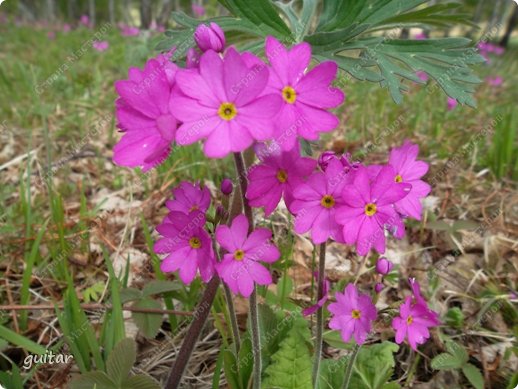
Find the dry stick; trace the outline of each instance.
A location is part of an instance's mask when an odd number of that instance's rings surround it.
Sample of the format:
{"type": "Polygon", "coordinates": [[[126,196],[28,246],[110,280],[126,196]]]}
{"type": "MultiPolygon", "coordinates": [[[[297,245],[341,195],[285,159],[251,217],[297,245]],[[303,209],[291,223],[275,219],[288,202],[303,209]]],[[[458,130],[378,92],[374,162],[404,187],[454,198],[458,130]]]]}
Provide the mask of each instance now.
{"type": "MultiPolygon", "coordinates": [[[[249,300],[252,338],[253,360],[254,358],[253,371],[253,389],[261,389],[261,372],[262,368],[261,357],[261,353],[260,332],[258,311],[257,298],[257,290],[254,283],[254,288],[249,300]]],[[[243,157],[241,153],[234,153],[234,158],[236,170],[238,175],[243,203],[243,208],[249,224],[249,233],[253,230],[254,226],[253,213],[246,197],[247,187],[247,178],[246,169],[243,157]]]]}
{"type": "MultiPolygon", "coordinates": [[[[193,316],[193,312],[172,310],[165,309],[149,308],[142,308],[127,306],[129,307],[122,307],[122,310],[140,313],[157,314],[172,314],[180,316],[193,316]]],[[[0,305],[0,311],[13,311],[36,310],[53,310],[56,308],[63,309],[63,304],[52,305],[50,304],[42,304],[40,305],[0,305]]],[[[102,304],[95,304],[80,304],[80,307],[84,310],[111,310],[113,306],[102,304]]]]}
{"type": "MultiPolygon", "coordinates": [[[[315,358],[313,368],[313,387],[318,389],[318,383],[323,341],[324,312],[323,307],[319,307],[317,311],[317,317],[315,341],[315,358]]],[[[324,296],[325,274],[326,241],[320,244],[319,260],[318,281],[317,302],[321,300],[324,296]]]]}

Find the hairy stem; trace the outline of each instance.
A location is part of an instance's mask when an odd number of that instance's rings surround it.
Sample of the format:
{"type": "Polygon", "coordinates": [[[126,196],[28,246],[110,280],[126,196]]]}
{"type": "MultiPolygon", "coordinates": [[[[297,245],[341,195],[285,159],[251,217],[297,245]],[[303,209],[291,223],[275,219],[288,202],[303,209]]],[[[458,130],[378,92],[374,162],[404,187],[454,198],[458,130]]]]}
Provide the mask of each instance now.
{"type": "MultiPolygon", "coordinates": [[[[315,352],[313,370],[313,387],[317,389],[318,387],[320,366],[323,342],[324,311],[322,306],[316,312],[317,320],[315,338],[315,352]]],[[[318,279],[317,302],[324,297],[325,273],[326,241],[320,245],[318,279]]]]}
{"type": "MultiPolygon", "coordinates": [[[[254,284],[254,289],[249,299],[251,326],[253,357],[254,361],[253,370],[253,389],[261,389],[261,372],[262,368],[261,359],[261,351],[260,332],[257,299],[257,291],[254,284]]],[[[247,173],[245,163],[241,153],[234,153],[234,158],[236,170],[238,176],[243,202],[243,209],[249,223],[249,233],[254,229],[254,223],[252,210],[248,203],[246,196],[248,180],[247,179],[247,173]]]]}
{"type": "Polygon", "coordinates": [[[172,368],[165,386],[163,387],[166,389],[176,389],[179,387],[182,377],[195,345],[204,326],[208,316],[220,283],[219,277],[216,274],[207,285],[204,294],[193,315],[193,320],[188,330],[174,364],[172,368]]]}
{"type": "Polygon", "coordinates": [[[224,290],[228,308],[231,324],[236,355],[236,357],[239,353],[240,347],[240,336],[237,318],[234,306],[232,294],[228,286],[224,283],[224,290]]]}
{"type": "Polygon", "coordinates": [[[349,388],[349,384],[351,379],[354,365],[361,346],[357,344],[354,348],[349,360],[346,370],[344,381],[342,389],[347,389],[349,388]]]}

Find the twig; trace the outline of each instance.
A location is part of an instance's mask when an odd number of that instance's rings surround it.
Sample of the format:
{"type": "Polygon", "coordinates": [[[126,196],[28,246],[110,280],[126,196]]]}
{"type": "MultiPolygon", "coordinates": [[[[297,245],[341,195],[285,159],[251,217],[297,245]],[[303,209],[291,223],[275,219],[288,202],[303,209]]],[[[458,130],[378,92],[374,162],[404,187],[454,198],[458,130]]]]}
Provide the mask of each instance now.
{"type": "MultiPolygon", "coordinates": [[[[21,311],[32,310],[36,311],[41,310],[54,310],[56,307],[62,310],[65,305],[61,304],[51,305],[53,304],[29,305],[18,305],[15,304],[11,305],[0,305],[0,311],[21,311]]],[[[143,308],[128,306],[123,306],[121,310],[141,313],[158,314],[172,314],[180,316],[193,316],[193,312],[163,309],[151,308],[143,308]]],[[[80,307],[85,310],[110,310],[114,307],[110,305],[93,303],[89,304],[85,303],[80,305],[80,307]]]]}

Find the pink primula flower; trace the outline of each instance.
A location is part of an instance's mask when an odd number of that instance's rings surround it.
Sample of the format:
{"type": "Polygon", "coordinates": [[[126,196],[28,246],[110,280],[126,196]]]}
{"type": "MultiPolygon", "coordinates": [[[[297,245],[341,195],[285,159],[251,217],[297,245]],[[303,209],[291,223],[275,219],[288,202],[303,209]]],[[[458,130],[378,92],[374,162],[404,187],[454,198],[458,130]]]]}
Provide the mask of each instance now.
{"type": "Polygon", "coordinates": [[[450,111],[454,109],[458,104],[457,100],[453,98],[449,97],[447,99],[447,107],[448,111],[450,111]]]}
{"type": "Polygon", "coordinates": [[[208,50],[201,56],[199,69],[182,70],[177,74],[176,81],[182,93],[175,93],[170,101],[170,107],[175,116],[184,123],[178,129],[176,141],[181,145],[191,144],[205,138],[204,151],[209,158],[222,158],[232,152],[239,152],[248,148],[255,140],[262,141],[270,139],[273,133],[272,118],[280,108],[282,98],[273,94],[261,95],[268,79],[268,69],[264,64],[260,65],[257,57],[254,64],[231,47],[226,52],[223,59],[214,50],[208,50]]]}
{"type": "Polygon", "coordinates": [[[337,63],[330,61],[322,62],[306,73],[311,60],[311,46],[307,43],[300,43],[288,50],[276,39],[270,36],[266,40],[265,53],[271,65],[270,79],[268,83],[268,91],[282,97],[283,104],[275,120],[276,129],[275,140],[285,151],[294,147],[298,136],[308,140],[318,140],[320,132],[328,132],[336,128],[339,123],[338,118],[327,110],[338,106],[344,101],[344,94],[340,89],[330,86],[337,73],[337,63]]]}
{"type": "Polygon", "coordinates": [[[503,78],[499,76],[489,76],[491,77],[487,77],[486,80],[490,86],[499,86],[503,84],[503,78]]]}
{"type": "Polygon", "coordinates": [[[109,47],[109,42],[107,41],[95,41],[92,43],[92,47],[99,52],[103,52],[107,50],[109,47]]]}
{"type": "Polygon", "coordinates": [[[121,35],[127,37],[138,36],[140,32],[139,28],[125,25],[124,24],[121,28],[121,35]]]}
{"type": "Polygon", "coordinates": [[[420,293],[420,289],[419,285],[414,279],[410,279],[410,283],[413,291],[413,297],[408,296],[400,307],[400,316],[393,319],[392,326],[396,332],[396,342],[399,344],[403,342],[406,336],[412,349],[417,350],[417,345],[425,343],[430,336],[428,328],[440,325],[437,313],[428,308],[428,305],[420,293]]]}
{"type": "Polygon", "coordinates": [[[160,267],[163,272],[170,272],[179,271],[179,275],[184,283],[190,284],[199,272],[203,281],[208,282],[214,274],[215,270],[215,258],[212,243],[210,236],[204,229],[205,221],[205,217],[203,213],[199,211],[194,211],[188,214],[178,212],[173,212],[169,213],[161,224],[156,227],[157,231],[164,237],[155,243],[154,251],[159,254],[168,254],[163,260],[160,267]]]}
{"type": "Polygon", "coordinates": [[[296,215],[294,228],[297,233],[304,233],[311,230],[311,238],[316,245],[325,242],[330,238],[338,242],[343,242],[342,228],[336,221],[336,211],[344,202],[342,195],[342,188],[348,183],[352,182],[354,174],[343,167],[341,160],[335,159],[329,160],[325,172],[315,172],[308,179],[306,183],[303,183],[296,187],[293,193],[295,199],[292,204],[291,211],[296,215]]]}
{"type": "Polygon", "coordinates": [[[393,166],[383,166],[374,179],[370,179],[367,168],[359,168],[355,175],[354,182],[343,187],[343,205],[336,212],[336,221],[343,226],[343,236],[347,244],[356,244],[356,250],[359,255],[366,255],[373,246],[380,254],[385,252],[385,226],[389,226],[397,238],[404,236],[404,224],[394,208],[394,204],[406,196],[411,189],[411,185],[404,183],[396,183],[394,179],[396,175],[393,166]]]}
{"type": "Polygon", "coordinates": [[[430,185],[420,179],[428,172],[428,164],[422,161],[416,161],[419,150],[419,146],[406,140],[402,146],[391,150],[390,154],[389,163],[394,169],[396,174],[394,177],[395,182],[400,183],[406,183],[411,185],[411,189],[404,198],[395,203],[396,210],[403,215],[412,217],[418,220],[421,220],[422,208],[421,199],[425,197],[430,193],[431,189],[430,185]]]}
{"type": "Polygon", "coordinates": [[[341,331],[341,336],[344,342],[349,342],[353,335],[356,343],[360,345],[364,343],[372,327],[372,322],[377,318],[377,311],[369,296],[365,294],[359,293],[355,285],[351,283],[348,284],[343,293],[337,292],[335,295],[337,302],[329,305],[328,310],[332,313],[332,317],[329,323],[329,328],[341,331]]]}
{"type": "Polygon", "coordinates": [[[173,190],[174,199],[166,201],[165,206],[171,211],[181,212],[185,214],[188,214],[196,210],[200,211],[204,213],[210,208],[211,196],[209,189],[206,187],[201,188],[199,184],[185,181],[173,190]]]}
{"type": "Polygon", "coordinates": [[[254,207],[264,207],[266,216],[270,215],[278,205],[282,196],[289,209],[293,200],[293,193],[294,189],[304,182],[309,175],[315,170],[316,162],[313,158],[301,157],[298,145],[289,151],[282,151],[277,147],[272,149],[265,145],[256,147],[264,150],[255,150],[261,161],[262,162],[249,170],[248,177],[249,183],[246,195],[250,205],[254,207]]]}
{"type": "Polygon", "coordinates": [[[278,260],[280,256],[279,250],[271,241],[272,234],[270,230],[265,228],[258,228],[248,234],[249,223],[244,215],[239,215],[234,218],[230,227],[223,225],[218,226],[216,230],[216,240],[223,249],[227,251],[223,258],[223,260],[216,265],[217,272],[224,282],[228,285],[232,292],[236,294],[240,293],[243,297],[249,297],[254,289],[254,282],[260,285],[268,285],[272,283],[272,278],[270,273],[260,262],[272,263],[278,260]]]}
{"type": "Polygon", "coordinates": [[[174,141],[177,124],[176,120],[170,111],[168,103],[174,83],[174,74],[177,68],[172,62],[164,63],[162,57],[158,59],[150,59],[146,64],[144,70],[133,67],[129,69],[129,80],[120,80],[115,83],[115,88],[120,97],[116,102],[116,108],[117,126],[124,134],[121,140],[115,145],[113,159],[116,164],[131,167],[142,167],[144,172],[164,161],[171,151],[171,145],[174,141]]]}

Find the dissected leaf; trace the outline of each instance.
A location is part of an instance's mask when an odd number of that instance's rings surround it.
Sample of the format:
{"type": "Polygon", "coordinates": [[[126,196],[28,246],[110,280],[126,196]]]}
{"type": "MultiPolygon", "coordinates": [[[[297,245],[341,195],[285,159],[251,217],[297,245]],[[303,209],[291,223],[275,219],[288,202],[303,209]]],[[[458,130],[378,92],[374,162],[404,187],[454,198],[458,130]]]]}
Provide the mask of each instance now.
{"type": "Polygon", "coordinates": [[[70,389],[90,389],[94,388],[99,389],[116,389],[119,387],[103,372],[98,371],[94,371],[83,374],[72,380],[69,384],[70,389]]]}
{"type": "Polygon", "coordinates": [[[356,359],[353,372],[350,383],[350,388],[365,389],[381,389],[386,385],[393,373],[395,362],[393,354],[399,349],[399,346],[390,342],[385,342],[376,344],[361,348],[356,359]]]}

